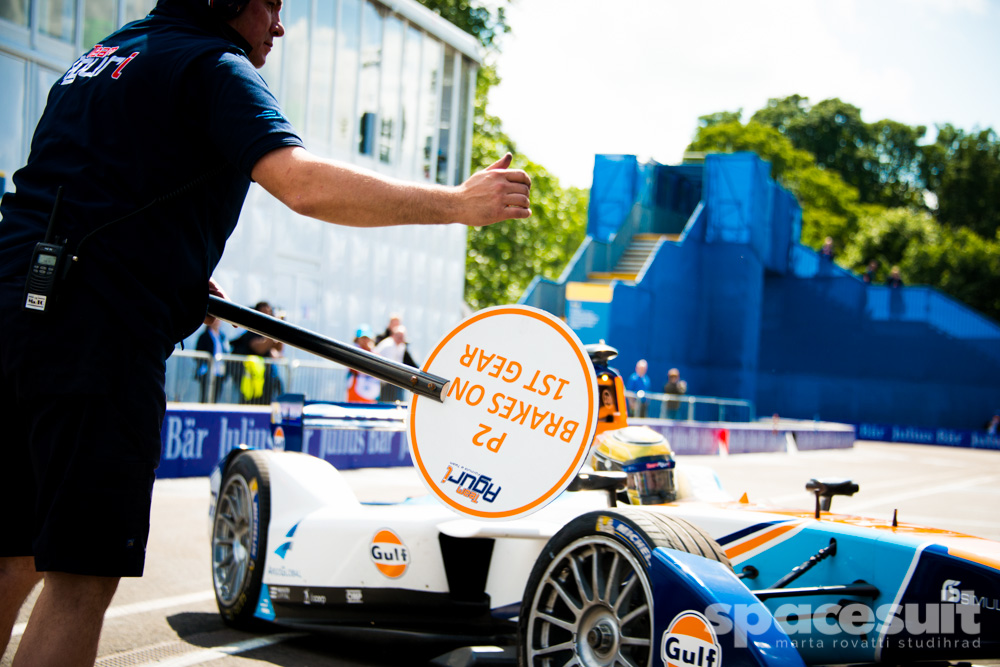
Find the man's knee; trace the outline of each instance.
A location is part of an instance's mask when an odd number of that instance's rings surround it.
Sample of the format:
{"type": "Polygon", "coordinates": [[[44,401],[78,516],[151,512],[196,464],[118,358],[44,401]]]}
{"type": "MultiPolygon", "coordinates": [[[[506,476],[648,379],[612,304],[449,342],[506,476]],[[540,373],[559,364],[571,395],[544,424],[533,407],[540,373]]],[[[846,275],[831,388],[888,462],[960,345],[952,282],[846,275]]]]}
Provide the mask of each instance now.
{"type": "Polygon", "coordinates": [[[84,607],[102,612],[108,607],[120,581],[119,577],[108,577],[72,574],[56,572],[45,572],[44,576],[46,589],[64,604],[70,607],[80,608],[84,607]]]}
{"type": "Polygon", "coordinates": [[[36,571],[33,557],[0,557],[0,590],[5,590],[26,595],[41,579],[43,575],[36,571]]]}

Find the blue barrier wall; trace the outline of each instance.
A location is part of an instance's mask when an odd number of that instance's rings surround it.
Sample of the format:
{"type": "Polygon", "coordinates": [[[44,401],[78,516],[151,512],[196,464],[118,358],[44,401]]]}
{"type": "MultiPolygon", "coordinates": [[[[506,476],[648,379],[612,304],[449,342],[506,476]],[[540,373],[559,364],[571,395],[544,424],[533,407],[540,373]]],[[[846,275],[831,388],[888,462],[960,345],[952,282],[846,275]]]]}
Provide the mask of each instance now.
{"type": "MultiPolygon", "coordinates": [[[[243,406],[219,406],[215,408],[170,404],[163,426],[161,464],[157,471],[158,479],[208,476],[216,464],[230,451],[242,445],[260,449],[285,449],[305,452],[328,461],[339,469],[412,466],[403,420],[391,427],[365,428],[346,420],[339,424],[332,420],[299,428],[295,434],[287,418],[280,426],[288,431],[287,438],[272,425],[272,409],[243,406]]],[[[732,454],[789,451],[788,435],[792,435],[795,449],[806,450],[852,447],[855,439],[1000,450],[1000,436],[975,431],[873,423],[839,424],[782,421],[777,424],[765,423],[684,422],[661,419],[633,419],[630,423],[649,427],[665,436],[676,454],[682,456],[732,454]]]]}
{"type": "MultiPolygon", "coordinates": [[[[303,452],[324,459],[339,469],[412,466],[406,431],[406,412],[387,405],[371,406],[331,403],[311,403],[310,408],[335,412],[329,416],[304,415],[301,395],[286,395],[281,399],[289,401],[273,408],[247,406],[170,404],[163,424],[161,462],[156,472],[158,479],[209,476],[215,465],[231,451],[244,445],[254,449],[274,449],[303,452]],[[277,413],[282,417],[275,422],[272,418],[277,413]],[[373,411],[386,413],[372,416],[373,411]]],[[[782,424],[780,428],[754,423],[698,423],[652,419],[633,421],[637,424],[645,424],[665,435],[678,455],[721,454],[720,447],[730,454],[786,450],[785,433],[792,433],[800,449],[851,447],[854,441],[854,428],[848,425],[782,424]]]]}
{"type": "Polygon", "coordinates": [[[792,195],[769,179],[769,165],[753,154],[709,155],[702,164],[668,167],[640,163],[632,156],[597,156],[587,239],[558,282],[535,283],[520,301],[566,316],[565,282],[585,281],[588,271],[609,271],[633,234],[644,232],[671,233],[684,222],[680,239],[662,244],[637,282],[612,282],[610,302],[603,304],[590,331],[579,331],[585,343],[597,335],[620,350],[615,365],[628,376],[639,358],[647,359],[653,389],[662,389],[669,368],[678,367],[690,393],[755,401],[758,414],[853,423],[869,422],[963,429],[978,429],[1000,404],[1000,325],[929,286],[911,286],[896,290],[864,284],[857,276],[819,258],[814,251],[799,244],[802,211],[792,195]],[[695,209],[691,194],[699,184],[703,192],[695,209]]]}

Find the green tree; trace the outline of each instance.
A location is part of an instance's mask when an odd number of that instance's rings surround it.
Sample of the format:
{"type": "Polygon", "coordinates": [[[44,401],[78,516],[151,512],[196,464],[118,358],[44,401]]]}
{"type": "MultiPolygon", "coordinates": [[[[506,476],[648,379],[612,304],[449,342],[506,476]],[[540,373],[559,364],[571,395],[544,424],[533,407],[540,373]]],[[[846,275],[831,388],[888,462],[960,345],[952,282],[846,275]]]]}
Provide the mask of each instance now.
{"type": "Polygon", "coordinates": [[[945,224],[953,228],[965,227],[988,239],[994,237],[1000,230],[1000,181],[1000,142],[995,132],[991,129],[968,133],[948,125],[939,126],[936,141],[925,149],[924,181],[938,199],[938,218],[945,224]]]}
{"type": "Polygon", "coordinates": [[[430,9],[454,25],[478,39],[482,46],[490,51],[497,48],[498,41],[501,35],[511,31],[506,21],[506,10],[503,0],[495,5],[494,11],[484,5],[474,5],[466,0],[418,0],[421,4],[430,9]]]}
{"type": "Polygon", "coordinates": [[[787,134],[789,126],[800,122],[807,114],[809,109],[808,98],[798,95],[793,95],[780,99],[774,98],[770,99],[765,107],[755,112],[750,120],[773,127],[783,134],[787,134]]]}
{"type": "Polygon", "coordinates": [[[916,283],[932,285],[1000,322],[1000,239],[986,239],[967,228],[955,229],[942,225],[939,243],[925,246],[918,243],[909,245],[903,264],[916,283]]]}
{"type": "MultiPolygon", "coordinates": [[[[532,215],[529,219],[507,221],[485,228],[468,230],[465,299],[475,309],[517,301],[536,274],[553,279],[559,275],[585,237],[589,191],[573,187],[565,188],[542,166],[519,154],[515,142],[503,131],[501,119],[488,112],[488,93],[499,81],[495,66],[487,61],[479,70],[477,75],[472,153],[473,171],[487,167],[508,151],[515,155],[513,167],[524,169],[532,179],[531,207],[532,215]]],[[[420,0],[422,4],[476,37],[484,47],[488,60],[498,53],[498,36],[509,31],[502,2],[492,11],[483,6],[474,6],[465,0],[420,0]]]]}
{"type": "Polygon", "coordinates": [[[915,245],[938,245],[942,236],[942,228],[929,213],[900,207],[891,209],[875,208],[860,216],[857,230],[838,257],[842,265],[861,272],[871,260],[877,261],[880,266],[877,280],[884,280],[891,266],[899,264],[905,282],[917,281],[917,275],[907,263],[909,249],[915,245]]]}
{"type": "Polygon", "coordinates": [[[995,319],[1000,319],[1000,239],[986,239],[967,228],[953,228],[941,224],[928,212],[904,208],[880,209],[872,208],[860,218],[857,231],[838,259],[846,266],[860,272],[872,259],[880,263],[877,281],[884,280],[891,266],[898,265],[905,283],[933,286],[995,319]]]}
{"type": "Polygon", "coordinates": [[[810,152],[820,167],[838,172],[846,183],[856,188],[861,202],[889,206],[923,206],[921,177],[924,155],[918,142],[927,134],[924,126],[913,127],[891,120],[867,123],[862,119],[860,109],[837,98],[828,99],[811,106],[807,97],[793,95],[782,99],[770,99],[766,107],[754,113],[750,120],[772,126],[790,139],[795,147],[810,152]]]}
{"type": "Polygon", "coordinates": [[[699,117],[699,126],[703,128],[729,123],[742,121],[742,108],[734,112],[723,111],[699,117]]]}

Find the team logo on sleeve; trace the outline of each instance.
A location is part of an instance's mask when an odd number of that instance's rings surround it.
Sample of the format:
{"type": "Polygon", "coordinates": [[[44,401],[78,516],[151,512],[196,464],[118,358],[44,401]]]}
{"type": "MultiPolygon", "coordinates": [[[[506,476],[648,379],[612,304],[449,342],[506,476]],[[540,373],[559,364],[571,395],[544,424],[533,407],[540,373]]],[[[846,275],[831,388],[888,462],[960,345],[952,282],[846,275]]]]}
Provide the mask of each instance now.
{"type": "Polygon", "coordinates": [[[720,667],[722,663],[721,656],[721,649],[714,631],[708,620],[700,613],[693,611],[685,611],[676,616],[663,636],[661,647],[661,658],[667,667],[720,667]]]}

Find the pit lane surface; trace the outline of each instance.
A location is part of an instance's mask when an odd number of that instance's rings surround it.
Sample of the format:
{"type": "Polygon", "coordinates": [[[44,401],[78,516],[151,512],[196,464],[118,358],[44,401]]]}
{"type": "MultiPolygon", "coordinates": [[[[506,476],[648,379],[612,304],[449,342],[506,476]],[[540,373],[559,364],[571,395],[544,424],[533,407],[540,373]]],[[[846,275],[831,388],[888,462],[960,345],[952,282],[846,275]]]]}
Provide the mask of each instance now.
{"type": "MultiPolygon", "coordinates": [[[[207,511],[209,490],[207,478],[159,480],[154,489],[152,528],[144,578],[122,580],[106,619],[97,662],[98,667],[181,666],[209,664],[220,667],[262,665],[286,667],[369,667],[429,665],[446,647],[359,638],[355,632],[331,636],[308,636],[296,633],[249,634],[226,628],[216,612],[211,582],[207,511]]],[[[719,457],[685,457],[683,461],[714,466],[724,486],[736,499],[745,491],[751,501],[810,511],[815,500],[803,487],[810,478],[852,478],[862,489],[854,498],[835,497],[832,511],[890,518],[895,508],[900,521],[927,524],[1000,540],[1000,518],[995,511],[1000,501],[1000,452],[912,445],[858,442],[854,449],[719,457]]],[[[411,468],[346,471],[360,499],[390,501],[426,493],[411,468]]],[[[9,667],[34,596],[22,611],[8,651],[0,661],[0,667],[9,667]]],[[[492,664],[481,659],[475,664],[492,664]]]]}

